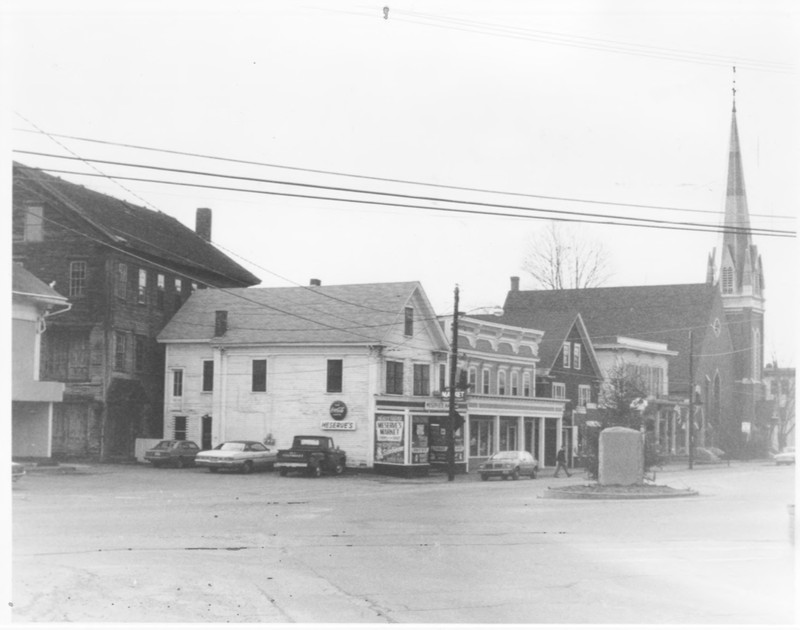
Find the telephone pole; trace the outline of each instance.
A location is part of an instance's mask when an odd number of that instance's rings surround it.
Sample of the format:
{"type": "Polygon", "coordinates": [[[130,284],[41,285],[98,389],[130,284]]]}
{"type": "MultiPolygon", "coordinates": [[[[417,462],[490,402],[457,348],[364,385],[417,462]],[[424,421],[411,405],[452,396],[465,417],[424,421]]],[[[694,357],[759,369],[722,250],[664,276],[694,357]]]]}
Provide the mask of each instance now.
{"type": "Polygon", "coordinates": [[[452,337],[450,363],[449,394],[449,400],[448,427],[447,431],[448,441],[447,463],[448,475],[448,481],[453,481],[455,476],[455,421],[456,407],[455,407],[458,337],[459,295],[459,289],[457,284],[454,293],[454,304],[452,328],[452,337]]]}
{"type": "Polygon", "coordinates": [[[688,432],[688,468],[693,470],[694,432],[693,426],[694,422],[694,381],[693,358],[693,330],[690,330],[689,343],[689,409],[688,432]]]}

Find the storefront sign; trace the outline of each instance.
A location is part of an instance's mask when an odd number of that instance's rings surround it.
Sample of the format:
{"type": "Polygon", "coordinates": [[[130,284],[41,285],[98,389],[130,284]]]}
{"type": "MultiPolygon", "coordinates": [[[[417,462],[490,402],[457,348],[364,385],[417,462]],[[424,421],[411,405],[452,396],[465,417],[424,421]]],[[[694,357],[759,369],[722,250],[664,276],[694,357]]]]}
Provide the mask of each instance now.
{"type": "Polygon", "coordinates": [[[345,403],[337,400],[332,403],[329,410],[330,414],[333,419],[338,421],[342,420],[346,417],[348,409],[345,403]]]}
{"type": "Polygon", "coordinates": [[[400,415],[378,414],[375,418],[375,463],[405,464],[405,443],[404,439],[405,427],[405,417],[400,415]]]}
{"type": "Polygon", "coordinates": [[[332,420],[328,421],[321,421],[320,428],[324,430],[341,430],[356,431],[356,423],[353,421],[335,421],[332,420]]]}

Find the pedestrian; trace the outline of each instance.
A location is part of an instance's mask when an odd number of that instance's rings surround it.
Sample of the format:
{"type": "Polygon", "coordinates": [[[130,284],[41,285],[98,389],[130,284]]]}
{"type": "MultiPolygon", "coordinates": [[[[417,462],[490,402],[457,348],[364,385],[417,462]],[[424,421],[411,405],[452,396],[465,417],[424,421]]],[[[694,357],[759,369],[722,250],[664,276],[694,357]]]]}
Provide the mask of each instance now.
{"type": "Polygon", "coordinates": [[[566,462],[566,456],[564,447],[562,446],[558,452],[556,460],[557,464],[554,476],[556,479],[559,475],[559,471],[563,468],[564,472],[566,473],[567,477],[571,477],[571,474],[568,470],[566,462]]]}

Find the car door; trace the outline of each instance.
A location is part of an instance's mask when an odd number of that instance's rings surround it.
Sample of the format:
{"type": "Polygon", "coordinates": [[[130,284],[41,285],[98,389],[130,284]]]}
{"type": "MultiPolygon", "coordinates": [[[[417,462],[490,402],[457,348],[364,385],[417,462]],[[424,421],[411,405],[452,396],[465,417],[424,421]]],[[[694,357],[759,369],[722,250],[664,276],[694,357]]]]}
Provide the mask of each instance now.
{"type": "Polygon", "coordinates": [[[254,467],[263,469],[268,467],[271,462],[270,457],[270,451],[263,445],[258,443],[254,443],[249,446],[249,450],[251,451],[254,467]]]}

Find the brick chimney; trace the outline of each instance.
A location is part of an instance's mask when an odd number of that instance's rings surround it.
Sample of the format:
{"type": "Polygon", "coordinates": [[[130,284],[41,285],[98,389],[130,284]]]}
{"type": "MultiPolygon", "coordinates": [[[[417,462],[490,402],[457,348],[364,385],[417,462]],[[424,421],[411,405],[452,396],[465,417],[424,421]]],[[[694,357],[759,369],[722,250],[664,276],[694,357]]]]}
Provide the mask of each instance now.
{"type": "Polygon", "coordinates": [[[313,287],[320,287],[321,285],[321,280],[319,279],[313,278],[309,280],[309,285],[313,287]]]}
{"type": "Polygon", "coordinates": [[[209,208],[198,208],[196,211],[196,222],[195,233],[206,241],[211,241],[212,210],[209,208]]]}
{"type": "Polygon", "coordinates": [[[220,337],[224,336],[227,331],[227,323],[228,311],[224,310],[216,310],[215,313],[215,328],[214,337],[220,337]]]}
{"type": "Polygon", "coordinates": [[[519,291],[519,286],[520,278],[517,276],[512,276],[510,277],[511,285],[511,290],[512,292],[517,291],[519,291]]]}

